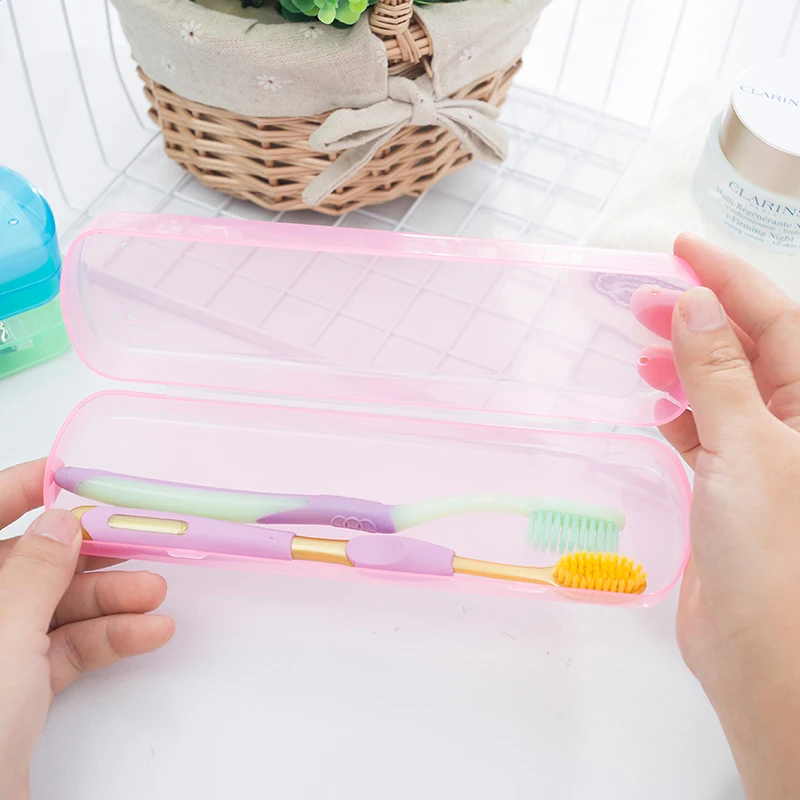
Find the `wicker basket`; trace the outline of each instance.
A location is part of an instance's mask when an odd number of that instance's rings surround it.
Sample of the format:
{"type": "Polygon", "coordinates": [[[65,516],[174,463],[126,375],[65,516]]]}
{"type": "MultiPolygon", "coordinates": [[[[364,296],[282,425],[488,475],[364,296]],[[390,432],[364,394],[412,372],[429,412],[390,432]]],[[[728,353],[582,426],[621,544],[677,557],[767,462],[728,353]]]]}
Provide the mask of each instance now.
{"type": "MultiPolygon", "coordinates": [[[[336,155],[318,153],[309,146],[309,136],[329,116],[252,118],[189,100],[159,84],[139,69],[151,107],[150,116],[162,129],[166,154],[208,187],[275,211],[308,209],[301,196],[307,185],[335,160],[336,155]]],[[[335,217],[364,206],[381,204],[403,196],[418,196],[438,180],[470,163],[472,155],[451,132],[440,126],[406,127],[390,140],[356,176],[313,209],[335,217]]],[[[431,41],[413,9],[412,0],[379,0],[370,13],[370,29],[385,42],[390,76],[414,77],[430,71],[431,41]]],[[[461,89],[453,98],[482,100],[498,107],[505,101],[512,79],[522,63],[518,61],[461,89]]]]}

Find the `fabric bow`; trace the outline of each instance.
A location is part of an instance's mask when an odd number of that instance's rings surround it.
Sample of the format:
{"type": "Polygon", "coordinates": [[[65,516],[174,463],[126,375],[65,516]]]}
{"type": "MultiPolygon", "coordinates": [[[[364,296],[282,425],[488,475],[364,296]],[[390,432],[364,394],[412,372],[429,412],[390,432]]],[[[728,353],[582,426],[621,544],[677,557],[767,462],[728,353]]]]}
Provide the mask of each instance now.
{"type": "Polygon", "coordinates": [[[308,140],[312,148],[323,153],[345,151],[326,169],[310,183],[303,193],[303,201],[310,206],[318,205],[331,193],[344,184],[369,162],[380,148],[405,126],[443,126],[453,133],[477,158],[498,164],[505,159],[508,145],[507,132],[495,121],[500,110],[484,101],[449,98],[435,102],[430,78],[423,76],[414,81],[403,77],[390,77],[388,83],[388,98],[364,109],[341,109],[333,112],[308,140]]]}

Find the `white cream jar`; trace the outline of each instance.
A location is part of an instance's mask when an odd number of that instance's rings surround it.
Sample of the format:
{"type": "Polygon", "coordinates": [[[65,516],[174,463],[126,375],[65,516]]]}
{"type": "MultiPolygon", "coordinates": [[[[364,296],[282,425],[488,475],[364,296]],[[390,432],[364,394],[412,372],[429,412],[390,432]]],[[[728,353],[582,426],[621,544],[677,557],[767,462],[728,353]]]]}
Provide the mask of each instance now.
{"type": "Polygon", "coordinates": [[[704,214],[716,223],[748,241],[782,252],[800,251],[800,60],[795,58],[777,60],[750,68],[741,75],[735,86],[728,109],[713,122],[694,180],[694,194],[704,214]]]}

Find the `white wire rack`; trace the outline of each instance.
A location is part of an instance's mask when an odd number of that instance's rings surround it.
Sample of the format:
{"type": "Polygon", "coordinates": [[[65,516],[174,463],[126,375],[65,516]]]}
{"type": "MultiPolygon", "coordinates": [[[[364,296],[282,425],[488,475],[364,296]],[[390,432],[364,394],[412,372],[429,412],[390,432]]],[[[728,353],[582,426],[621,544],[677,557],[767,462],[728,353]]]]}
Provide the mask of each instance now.
{"type": "Polygon", "coordinates": [[[421,199],[404,199],[334,219],[310,212],[272,213],[210,191],[185,174],[163,155],[158,133],[147,117],[145,101],[113,8],[107,0],[0,0],[0,62],[4,124],[0,128],[0,161],[33,179],[52,202],[64,241],[69,241],[91,216],[113,209],[276,220],[434,233],[570,243],[579,239],[603,204],[650,127],[683,88],[697,80],[732,80],[745,65],[777,55],[800,51],[800,1],[791,0],[553,0],[543,16],[502,116],[511,134],[511,154],[504,166],[492,168],[478,163],[443,181],[421,199]]]}

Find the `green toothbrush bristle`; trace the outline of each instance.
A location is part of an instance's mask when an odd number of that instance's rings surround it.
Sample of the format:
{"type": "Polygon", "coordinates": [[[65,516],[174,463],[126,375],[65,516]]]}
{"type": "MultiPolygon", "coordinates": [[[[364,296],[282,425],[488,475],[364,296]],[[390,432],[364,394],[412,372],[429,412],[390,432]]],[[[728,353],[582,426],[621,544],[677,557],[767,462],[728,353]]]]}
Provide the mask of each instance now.
{"type": "Polygon", "coordinates": [[[604,519],[593,518],[548,511],[537,511],[530,516],[527,533],[527,540],[530,546],[536,549],[556,553],[583,551],[616,553],[618,549],[620,527],[616,524],[604,519]]]}

